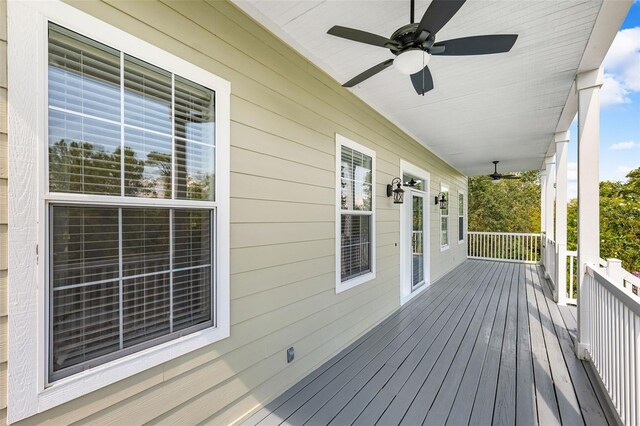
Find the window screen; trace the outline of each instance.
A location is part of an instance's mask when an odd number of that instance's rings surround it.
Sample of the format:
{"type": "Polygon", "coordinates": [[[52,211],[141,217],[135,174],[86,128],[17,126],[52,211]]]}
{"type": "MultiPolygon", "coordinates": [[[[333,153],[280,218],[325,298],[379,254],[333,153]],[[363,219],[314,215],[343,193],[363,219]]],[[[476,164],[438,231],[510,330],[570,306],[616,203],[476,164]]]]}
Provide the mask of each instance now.
{"type": "Polygon", "coordinates": [[[372,249],[371,240],[372,202],[373,197],[372,174],[372,158],[346,146],[341,146],[341,222],[340,226],[341,232],[341,281],[345,281],[372,271],[371,258],[372,249]]]}
{"type": "Polygon", "coordinates": [[[48,110],[49,190],[58,194],[57,201],[49,203],[49,380],[55,380],[159,343],[214,325],[213,301],[215,201],[215,93],[205,87],[58,26],[50,23],[48,51],[48,110]],[[141,198],[166,199],[164,206],[142,207],[134,201],[141,198]],[[64,202],[65,194],[84,194],[89,197],[85,204],[64,202]],[[181,200],[192,201],[188,208],[181,200]]]}

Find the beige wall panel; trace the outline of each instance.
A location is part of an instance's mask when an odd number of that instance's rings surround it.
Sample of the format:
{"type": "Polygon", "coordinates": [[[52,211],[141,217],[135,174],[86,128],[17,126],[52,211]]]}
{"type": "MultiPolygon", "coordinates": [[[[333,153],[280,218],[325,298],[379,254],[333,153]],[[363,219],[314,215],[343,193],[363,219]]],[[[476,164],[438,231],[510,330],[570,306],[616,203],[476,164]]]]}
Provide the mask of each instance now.
{"type": "MultiPolygon", "coordinates": [[[[318,276],[335,270],[335,263],[334,252],[329,255],[322,257],[314,257],[313,259],[266,268],[258,270],[235,274],[231,278],[231,298],[237,298],[252,295],[278,287],[318,276]]],[[[333,222],[327,225],[333,226],[333,222]]]]}
{"type": "MultiPolygon", "coordinates": [[[[386,184],[400,173],[400,159],[406,159],[431,173],[431,187],[426,200],[430,206],[431,276],[433,282],[465,258],[465,246],[453,241],[448,251],[440,252],[438,211],[432,200],[443,180],[448,183],[454,196],[458,187],[466,188],[466,178],[430,152],[229,3],[220,1],[164,2],[125,2],[73,1],[72,5],[231,81],[231,312],[232,320],[231,337],[29,419],[25,423],[180,423],[208,422],[227,425],[276,396],[399,307],[399,207],[385,196],[386,184]],[[335,133],[339,133],[377,151],[376,197],[377,279],[335,295],[335,133]],[[284,351],[293,344],[297,360],[286,365],[284,351]]],[[[6,266],[6,232],[2,184],[0,180],[0,269],[6,266]]],[[[450,235],[457,240],[457,217],[451,214],[450,235]]],[[[6,93],[0,92],[0,116],[6,124],[4,103],[6,93]]],[[[6,168],[0,135],[0,179],[6,168]]],[[[6,318],[0,318],[0,337],[6,335],[6,318]]],[[[457,199],[451,205],[451,213],[457,212],[457,199]]]]}

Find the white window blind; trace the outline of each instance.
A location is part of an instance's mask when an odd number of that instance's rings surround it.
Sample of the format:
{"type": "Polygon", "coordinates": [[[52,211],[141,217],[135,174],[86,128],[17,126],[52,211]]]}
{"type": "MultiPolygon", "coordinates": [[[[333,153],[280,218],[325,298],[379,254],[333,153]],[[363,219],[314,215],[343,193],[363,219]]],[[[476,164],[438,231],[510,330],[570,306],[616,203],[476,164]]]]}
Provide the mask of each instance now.
{"type": "Polygon", "coordinates": [[[373,188],[372,183],[372,158],[352,148],[341,146],[341,189],[340,204],[341,214],[340,218],[341,238],[340,251],[341,261],[341,278],[343,282],[372,271],[371,256],[372,258],[371,233],[373,188]]]}
{"type": "Polygon", "coordinates": [[[213,260],[216,210],[215,183],[215,92],[188,80],[51,23],[49,29],[48,103],[49,191],[59,195],[49,206],[49,380],[53,381],[157,344],[215,325],[213,279],[215,268],[213,260]],[[92,196],[111,196],[106,202],[80,204],[70,196],[66,203],[64,194],[86,194],[92,196]],[[141,207],[134,202],[138,198],[156,198],[170,200],[167,206],[141,207]],[[181,200],[199,201],[201,205],[185,206],[181,200]]]}

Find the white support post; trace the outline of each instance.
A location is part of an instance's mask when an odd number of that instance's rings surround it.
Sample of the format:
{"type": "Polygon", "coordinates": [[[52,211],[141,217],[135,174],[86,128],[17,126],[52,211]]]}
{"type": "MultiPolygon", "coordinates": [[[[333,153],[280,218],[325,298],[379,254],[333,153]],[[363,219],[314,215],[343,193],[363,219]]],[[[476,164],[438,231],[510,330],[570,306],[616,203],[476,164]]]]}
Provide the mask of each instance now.
{"type": "Polygon", "coordinates": [[[550,278],[549,271],[549,267],[551,264],[551,257],[555,255],[555,251],[552,252],[547,241],[549,240],[554,240],[554,217],[555,179],[555,163],[554,156],[550,156],[545,159],[545,173],[546,177],[544,190],[545,194],[545,201],[544,214],[545,218],[544,223],[545,239],[546,237],[545,246],[545,274],[546,278],[550,278]]]}
{"type": "Polygon", "coordinates": [[[588,359],[590,352],[589,306],[590,306],[588,283],[584,278],[586,264],[598,265],[599,259],[599,240],[600,236],[599,215],[599,117],[600,99],[599,94],[603,79],[603,72],[601,68],[578,74],[576,78],[576,86],[578,93],[578,247],[578,327],[576,353],[580,359],[588,359]]]}
{"type": "Polygon", "coordinates": [[[555,133],[556,161],[556,198],[555,231],[556,251],[556,302],[561,305],[565,305],[567,297],[566,257],[567,241],[567,167],[569,136],[569,131],[555,133]]]}
{"type": "Polygon", "coordinates": [[[622,266],[621,260],[613,258],[608,258],[607,263],[606,272],[607,276],[622,287],[624,287],[624,274],[625,276],[624,270],[622,266]]]}

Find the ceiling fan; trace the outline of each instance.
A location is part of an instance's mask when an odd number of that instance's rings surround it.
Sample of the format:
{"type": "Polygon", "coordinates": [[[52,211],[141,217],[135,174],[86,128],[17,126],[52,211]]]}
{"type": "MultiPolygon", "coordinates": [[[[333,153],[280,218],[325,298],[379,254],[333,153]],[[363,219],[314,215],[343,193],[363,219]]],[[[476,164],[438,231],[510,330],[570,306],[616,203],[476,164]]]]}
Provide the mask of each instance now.
{"type": "Polygon", "coordinates": [[[497,166],[499,162],[500,161],[493,161],[494,167],[494,173],[493,173],[488,176],[492,178],[492,183],[498,183],[503,179],[520,179],[520,177],[516,175],[502,174],[498,173],[497,170],[497,166]]]}
{"type": "Polygon", "coordinates": [[[466,0],[433,0],[419,23],[414,23],[415,0],[411,0],[410,17],[411,23],[401,27],[388,38],[360,30],[339,26],[335,26],[328,30],[328,34],[358,42],[389,49],[395,57],[387,60],[370,68],[343,84],[344,87],[352,87],[393,65],[400,73],[411,76],[412,83],[418,95],[423,95],[434,88],[432,77],[428,65],[431,55],[452,56],[493,54],[507,52],[512,48],[518,36],[514,34],[473,36],[436,42],[436,35],[458,11],[464,4],[466,0]]]}

